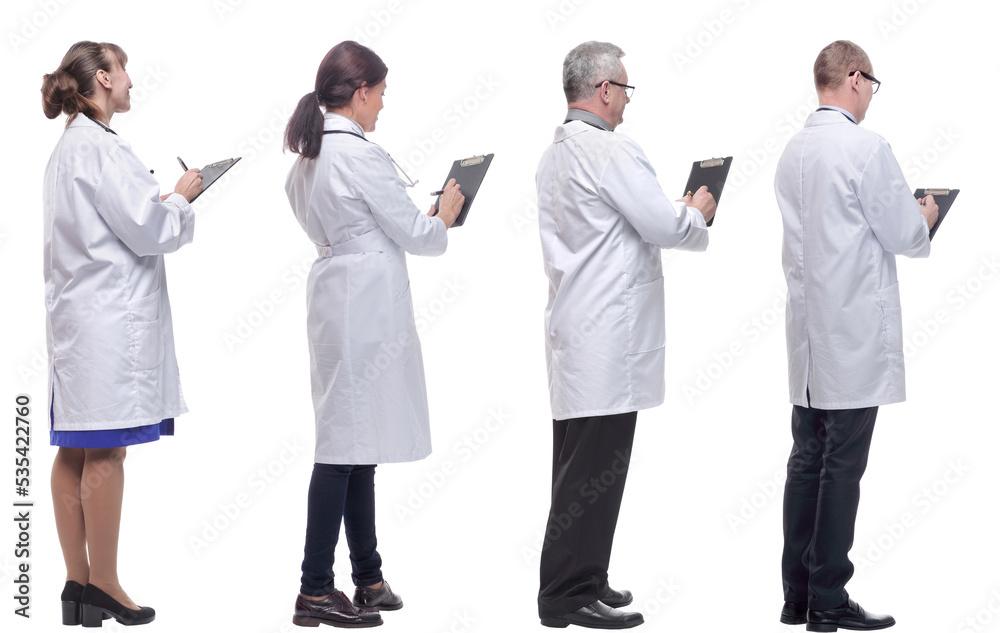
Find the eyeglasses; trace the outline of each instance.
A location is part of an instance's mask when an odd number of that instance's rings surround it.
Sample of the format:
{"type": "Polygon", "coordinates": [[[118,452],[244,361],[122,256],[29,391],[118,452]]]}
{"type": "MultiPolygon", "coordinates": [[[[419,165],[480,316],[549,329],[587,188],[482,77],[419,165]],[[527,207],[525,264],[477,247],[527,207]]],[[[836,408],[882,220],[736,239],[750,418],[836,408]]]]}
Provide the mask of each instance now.
{"type": "MultiPolygon", "coordinates": [[[[625,94],[626,98],[630,99],[635,89],[635,86],[628,85],[610,80],[606,80],[607,83],[618,86],[623,87],[625,94]]],[[[595,89],[600,87],[605,83],[603,82],[595,85],[595,89]]]]}
{"type": "Polygon", "coordinates": [[[856,73],[858,73],[865,78],[872,82],[873,86],[873,94],[877,93],[880,86],[881,82],[871,75],[861,70],[851,71],[848,76],[852,76],[856,73]]]}

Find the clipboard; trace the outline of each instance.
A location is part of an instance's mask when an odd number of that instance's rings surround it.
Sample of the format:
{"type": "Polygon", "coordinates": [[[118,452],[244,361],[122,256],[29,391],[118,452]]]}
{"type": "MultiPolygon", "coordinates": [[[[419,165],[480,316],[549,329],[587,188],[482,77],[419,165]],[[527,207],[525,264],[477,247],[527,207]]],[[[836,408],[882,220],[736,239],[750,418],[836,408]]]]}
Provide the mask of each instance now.
{"type": "Polygon", "coordinates": [[[191,200],[192,203],[233,166],[241,159],[241,156],[220,161],[207,165],[201,169],[203,189],[200,193],[191,200]]]}
{"type": "MultiPolygon", "coordinates": [[[[685,190],[685,195],[689,192],[694,192],[702,186],[707,186],[708,190],[713,196],[717,205],[718,205],[734,157],[730,156],[723,158],[716,158],[694,162],[685,190]]],[[[707,226],[712,226],[714,217],[707,222],[707,226]]]]}
{"type": "MultiPolygon", "coordinates": [[[[451,169],[442,188],[446,185],[451,178],[455,178],[457,183],[461,186],[461,192],[466,198],[459,214],[451,226],[455,227],[463,225],[492,160],[494,153],[484,155],[480,155],[454,161],[451,169]]],[[[435,202],[435,216],[439,209],[440,195],[435,202]]]]}
{"type": "Polygon", "coordinates": [[[921,188],[914,191],[914,197],[918,200],[928,195],[933,195],[939,208],[938,220],[930,230],[929,235],[929,240],[933,239],[938,229],[952,205],[960,190],[940,188],[936,189],[930,188],[925,189],[921,188]]]}

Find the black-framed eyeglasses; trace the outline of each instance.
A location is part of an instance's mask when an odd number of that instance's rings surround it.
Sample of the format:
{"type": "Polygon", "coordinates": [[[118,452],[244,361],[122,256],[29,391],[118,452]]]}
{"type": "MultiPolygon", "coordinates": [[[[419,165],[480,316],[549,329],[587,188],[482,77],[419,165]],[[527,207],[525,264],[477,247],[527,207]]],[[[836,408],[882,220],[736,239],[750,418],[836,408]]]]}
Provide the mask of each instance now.
{"type": "MultiPolygon", "coordinates": [[[[628,85],[610,80],[605,80],[610,84],[618,86],[623,87],[625,94],[626,98],[630,99],[635,89],[635,86],[628,85]]],[[[602,82],[594,86],[598,88],[602,86],[604,82],[602,82]]]]}
{"type": "Polygon", "coordinates": [[[881,82],[872,75],[860,70],[855,71],[851,71],[848,76],[852,76],[856,73],[858,73],[873,83],[873,94],[877,93],[880,86],[881,82]]]}

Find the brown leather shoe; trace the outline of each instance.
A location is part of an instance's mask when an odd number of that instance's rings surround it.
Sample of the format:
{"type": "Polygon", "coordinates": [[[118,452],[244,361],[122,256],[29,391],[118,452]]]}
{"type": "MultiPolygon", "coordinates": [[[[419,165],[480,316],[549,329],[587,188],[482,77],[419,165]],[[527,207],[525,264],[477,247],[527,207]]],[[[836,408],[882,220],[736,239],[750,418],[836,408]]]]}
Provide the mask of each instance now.
{"type": "Polygon", "coordinates": [[[356,587],[353,599],[353,603],[356,607],[360,607],[377,610],[397,610],[403,607],[403,603],[400,597],[392,591],[387,582],[383,581],[381,587],[376,590],[363,586],[356,587]]]}
{"type": "Polygon", "coordinates": [[[295,611],[292,620],[293,624],[306,627],[317,627],[320,623],[336,627],[356,628],[380,626],[383,622],[379,613],[368,609],[355,607],[340,590],[334,590],[332,594],[320,600],[309,600],[300,594],[297,598],[295,605],[295,611]]]}

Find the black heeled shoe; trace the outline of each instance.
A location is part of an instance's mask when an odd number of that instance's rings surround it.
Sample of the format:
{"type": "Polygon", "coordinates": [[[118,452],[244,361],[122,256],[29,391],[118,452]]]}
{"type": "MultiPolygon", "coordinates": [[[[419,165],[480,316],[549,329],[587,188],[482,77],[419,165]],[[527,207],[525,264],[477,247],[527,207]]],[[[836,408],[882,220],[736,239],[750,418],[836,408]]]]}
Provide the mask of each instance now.
{"type": "Polygon", "coordinates": [[[79,625],[81,620],[81,604],[80,602],[84,586],[72,580],[66,582],[65,586],[61,594],[62,610],[62,621],[63,625],[79,625]]]}
{"type": "MultiPolygon", "coordinates": [[[[74,581],[67,581],[61,595],[62,607],[62,620],[64,625],[79,625],[81,622],[81,598],[84,586],[74,581]]],[[[102,619],[109,619],[111,616],[104,614],[102,619]]]]}
{"type": "Polygon", "coordinates": [[[113,618],[121,624],[126,626],[146,624],[155,620],[155,611],[149,607],[141,607],[135,610],[125,607],[103,591],[92,584],[88,584],[83,589],[81,597],[81,622],[83,627],[102,627],[102,619],[113,618]]]}

